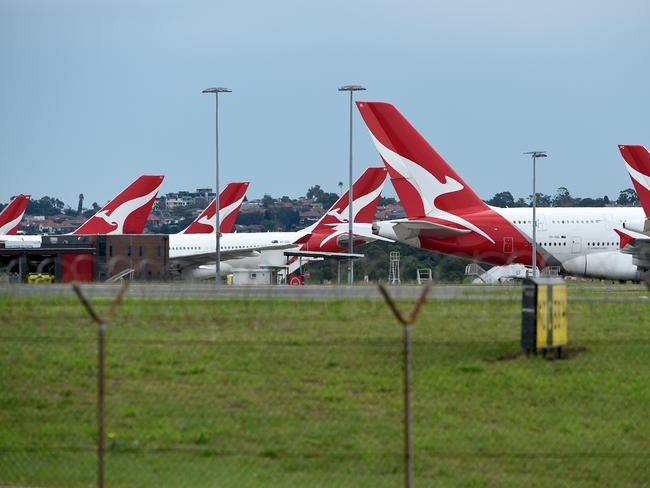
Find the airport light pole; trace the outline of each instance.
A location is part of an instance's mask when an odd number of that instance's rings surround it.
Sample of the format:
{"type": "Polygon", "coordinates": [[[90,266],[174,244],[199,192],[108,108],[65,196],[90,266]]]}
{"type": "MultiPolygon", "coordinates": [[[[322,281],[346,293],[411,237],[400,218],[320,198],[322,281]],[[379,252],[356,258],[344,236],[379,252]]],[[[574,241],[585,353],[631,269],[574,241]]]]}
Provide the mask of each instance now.
{"type": "MultiPolygon", "coordinates": [[[[344,85],[339,88],[338,91],[345,91],[349,92],[349,178],[349,200],[348,204],[349,214],[348,249],[349,254],[353,254],[353,167],[353,153],[352,149],[353,139],[353,93],[356,91],[363,91],[367,89],[359,85],[344,85]]],[[[351,256],[348,260],[348,286],[353,286],[353,261],[351,256]]]]}
{"type": "Polygon", "coordinates": [[[531,151],[523,153],[531,156],[533,163],[533,186],[532,203],[533,215],[532,222],[533,220],[532,247],[532,275],[534,279],[537,275],[537,250],[536,231],[537,227],[536,214],[536,159],[547,157],[546,151],[531,151]]]}
{"type": "Polygon", "coordinates": [[[218,126],[218,101],[220,93],[230,93],[231,90],[221,87],[214,88],[208,88],[202,91],[202,93],[215,94],[215,152],[216,174],[215,205],[215,225],[216,247],[216,260],[215,281],[217,289],[220,285],[220,259],[221,255],[220,250],[220,208],[219,195],[220,191],[219,174],[219,149],[218,126]]]}

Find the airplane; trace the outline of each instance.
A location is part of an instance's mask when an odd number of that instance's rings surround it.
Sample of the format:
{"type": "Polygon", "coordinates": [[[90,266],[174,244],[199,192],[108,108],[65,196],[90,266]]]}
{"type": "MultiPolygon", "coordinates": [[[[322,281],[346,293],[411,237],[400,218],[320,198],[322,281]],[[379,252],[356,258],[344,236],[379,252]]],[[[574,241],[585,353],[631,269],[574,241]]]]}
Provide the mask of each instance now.
{"type": "Polygon", "coordinates": [[[623,223],[623,229],[615,229],[620,237],[620,252],[632,256],[633,263],[640,269],[650,269],[650,154],[644,146],[636,145],[619,145],[619,149],[625,161],[627,169],[642,206],[645,215],[644,219],[623,223]]]}
{"type": "Polygon", "coordinates": [[[20,222],[22,219],[30,199],[30,195],[25,195],[21,194],[13,198],[9,204],[0,213],[0,235],[16,235],[20,222]]]}
{"type": "MultiPolygon", "coordinates": [[[[222,258],[220,269],[222,275],[230,274],[234,268],[252,269],[260,266],[266,253],[290,250],[295,254],[305,253],[305,259],[323,257],[329,257],[333,254],[341,254],[347,251],[348,225],[348,191],[316,222],[307,228],[294,232],[224,233],[220,239],[220,251],[222,258]]],[[[169,251],[173,269],[185,279],[200,279],[211,278],[215,276],[216,241],[214,235],[198,234],[170,234],[169,251]]],[[[387,174],[383,167],[366,169],[353,186],[353,216],[354,248],[371,241],[388,239],[372,234],[372,220],[387,174]]],[[[289,266],[290,272],[298,266],[298,260],[292,261],[289,266]]],[[[285,258],[282,252],[281,259],[284,265],[285,258]]]]}
{"type": "MultiPolygon", "coordinates": [[[[159,189],[164,177],[159,175],[142,175],[95,214],[88,219],[78,228],[70,234],[74,235],[141,234],[143,230],[159,189]]],[[[0,235],[0,241],[9,242],[29,242],[35,245],[41,242],[42,235],[26,235],[22,236],[10,235],[0,235]]]]}
{"type": "MultiPolygon", "coordinates": [[[[220,215],[220,233],[230,233],[234,227],[235,221],[245,197],[250,182],[241,182],[237,183],[229,183],[221,192],[219,196],[220,215]]],[[[216,215],[216,199],[213,199],[205,209],[190,225],[180,232],[182,234],[214,234],[216,215]]]]}
{"type": "MultiPolygon", "coordinates": [[[[486,205],[394,106],[388,103],[359,101],[357,106],[387,170],[407,216],[403,219],[376,222],[373,229],[375,233],[419,248],[494,265],[507,265],[517,263],[532,266],[532,217],[530,208],[502,208],[486,205]]],[[[563,274],[594,278],[637,281],[649,275],[649,268],[635,264],[631,255],[619,252],[620,239],[616,231],[620,226],[643,219],[643,209],[615,207],[593,208],[574,207],[537,208],[537,262],[540,269],[556,265],[563,274]]]]}

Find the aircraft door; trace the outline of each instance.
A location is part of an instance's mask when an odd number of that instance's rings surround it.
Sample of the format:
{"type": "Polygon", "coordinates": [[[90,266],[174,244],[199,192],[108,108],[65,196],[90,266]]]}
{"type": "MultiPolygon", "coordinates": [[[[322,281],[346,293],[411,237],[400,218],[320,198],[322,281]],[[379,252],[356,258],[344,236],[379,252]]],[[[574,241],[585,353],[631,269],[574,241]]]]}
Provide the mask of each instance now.
{"type": "Polygon", "coordinates": [[[508,254],[513,252],[514,248],[514,239],[511,237],[504,237],[503,240],[503,252],[508,254]]]}
{"type": "Polygon", "coordinates": [[[572,240],[571,245],[571,252],[574,254],[580,253],[582,251],[581,247],[581,237],[577,236],[574,236],[570,239],[572,240]]]}

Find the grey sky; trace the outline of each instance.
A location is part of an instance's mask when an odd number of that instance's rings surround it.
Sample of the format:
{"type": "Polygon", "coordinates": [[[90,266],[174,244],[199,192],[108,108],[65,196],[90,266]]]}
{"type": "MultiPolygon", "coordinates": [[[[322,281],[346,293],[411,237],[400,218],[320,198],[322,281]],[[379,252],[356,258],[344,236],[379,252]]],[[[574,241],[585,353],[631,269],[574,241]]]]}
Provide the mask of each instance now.
{"type": "MultiPolygon", "coordinates": [[[[234,91],[220,99],[222,181],[251,180],[249,195],[297,196],[317,182],[330,191],[338,191],[337,182],[347,178],[347,98],[336,89],[347,82],[365,84],[364,99],[393,102],[484,199],[506,189],[521,197],[530,191],[530,165],[521,152],[545,148],[551,156],[540,165],[539,188],[548,194],[564,184],[576,195],[616,197],[619,190],[630,186],[616,143],[650,144],[648,83],[650,67],[649,3],[645,1],[450,1],[394,2],[383,1],[271,2],[53,1],[3,0],[0,4],[0,202],[14,194],[55,195],[74,207],[81,191],[88,202],[104,202],[141,173],[165,174],[164,191],[214,186],[213,98],[199,93],[208,86],[227,86],[234,91]]],[[[355,111],[355,174],[380,162],[364,127],[355,111]]]]}

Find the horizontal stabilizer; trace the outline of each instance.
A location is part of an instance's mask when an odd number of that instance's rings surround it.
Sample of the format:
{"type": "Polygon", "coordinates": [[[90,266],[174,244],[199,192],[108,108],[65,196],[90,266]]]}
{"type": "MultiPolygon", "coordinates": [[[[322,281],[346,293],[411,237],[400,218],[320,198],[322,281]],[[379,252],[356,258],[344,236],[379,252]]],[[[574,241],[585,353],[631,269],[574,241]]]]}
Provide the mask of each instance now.
{"type": "Polygon", "coordinates": [[[650,236],[628,230],[614,229],[620,237],[620,252],[624,254],[628,254],[632,256],[633,264],[642,271],[646,271],[650,269],[650,236]]]}
{"type": "Polygon", "coordinates": [[[620,238],[620,248],[622,252],[626,252],[630,249],[637,246],[642,245],[650,245],[650,236],[636,232],[628,230],[614,229],[620,238]]]}
{"type": "MultiPolygon", "coordinates": [[[[363,239],[367,242],[379,241],[390,242],[394,242],[394,240],[379,235],[373,232],[373,228],[372,224],[354,224],[353,229],[353,237],[355,241],[359,238],[363,239]]],[[[348,243],[348,233],[341,235],[341,243],[348,243]]]]}
{"type": "Polygon", "coordinates": [[[448,226],[441,224],[423,220],[405,220],[393,221],[393,229],[399,241],[406,241],[421,237],[428,237],[436,239],[441,239],[460,236],[469,233],[470,229],[461,229],[448,226]]]}

